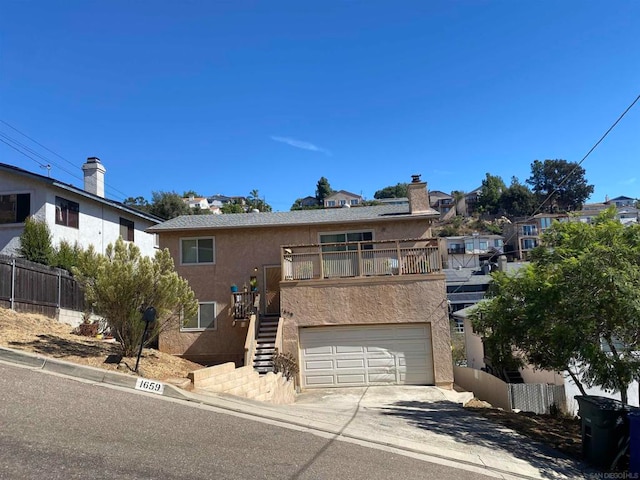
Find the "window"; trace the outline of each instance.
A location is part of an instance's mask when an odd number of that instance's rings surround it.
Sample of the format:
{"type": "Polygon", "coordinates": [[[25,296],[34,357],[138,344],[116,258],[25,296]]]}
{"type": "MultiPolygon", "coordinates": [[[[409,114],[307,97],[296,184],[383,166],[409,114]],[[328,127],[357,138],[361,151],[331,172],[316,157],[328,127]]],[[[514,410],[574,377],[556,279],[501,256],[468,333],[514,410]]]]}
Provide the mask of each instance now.
{"type": "Polygon", "coordinates": [[[523,246],[523,250],[529,250],[534,248],[537,247],[537,240],[535,239],[523,239],[522,242],[523,246]]]}
{"type": "Polygon", "coordinates": [[[495,239],[494,242],[494,247],[498,248],[502,248],[503,246],[503,240],[501,239],[495,239]]]}
{"type": "Polygon", "coordinates": [[[454,317],[454,333],[464,333],[464,322],[463,320],[456,317],[454,317]]]}
{"type": "Polygon", "coordinates": [[[203,302],[198,304],[198,311],[196,315],[190,318],[184,318],[182,325],[181,330],[186,331],[192,331],[209,329],[213,330],[217,329],[216,320],[216,306],[215,302],[203,302]]]}
{"type": "Polygon", "coordinates": [[[552,220],[552,218],[547,217],[543,217],[541,218],[540,219],[540,223],[541,227],[543,230],[551,226],[552,220]]]}
{"type": "Polygon", "coordinates": [[[0,195],[0,224],[19,223],[23,223],[30,213],[30,193],[24,193],[22,194],[14,194],[0,195]]]}
{"type": "Polygon", "coordinates": [[[358,205],[359,201],[358,199],[351,199],[350,201],[350,205],[355,206],[353,205],[358,205]]]}
{"type": "Polygon", "coordinates": [[[160,248],[160,245],[159,234],[153,234],[154,242],[154,247],[156,248],[160,248]]]}
{"type": "Polygon", "coordinates": [[[215,263],[214,248],[214,239],[212,236],[207,238],[191,238],[181,239],[181,264],[211,264],[215,263]]]}
{"type": "Polygon", "coordinates": [[[466,253],[474,253],[474,242],[472,241],[466,241],[465,244],[465,249],[466,253]]]}
{"type": "Polygon", "coordinates": [[[120,235],[123,240],[133,242],[134,240],[134,222],[120,217],[120,235]]]}
{"type": "Polygon", "coordinates": [[[523,225],[522,228],[522,235],[529,236],[533,236],[537,235],[537,229],[535,225],[523,225]]]}
{"type": "Polygon", "coordinates": [[[346,204],[346,200],[344,199],[343,199],[339,201],[340,206],[344,206],[346,204]]]}
{"type": "Polygon", "coordinates": [[[482,240],[480,241],[479,242],[479,249],[482,251],[487,251],[488,249],[488,241],[482,240]]]}
{"type": "MultiPolygon", "coordinates": [[[[333,243],[364,242],[373,240],[373,234],[370,230],[366,232],[350,232],[332,233],[320,234],[320,244],[333,243]]],[[[323,252],[334,251],[357,250],[357,245],[350,245],[346,246],[336,245],[331,245],[327,246],[322,247],[323,252]]],[[[373,250],[373,244],[365,244],[360,247],[365,250],[373,250]]]]}
{"type": "Polygon", "coordinates": [[[328,200],[327,202],[327,206],[330,207],[335,207],[336,203],[335,204],[335,200],[328,200]]]}
{"type": "Polygon", "coordinates": [[[79,204],[75,202],[56,196],[55,200],[56,210],[56,217],[55,222],[56,224],[75,228],[79,228],[79,204]]]}

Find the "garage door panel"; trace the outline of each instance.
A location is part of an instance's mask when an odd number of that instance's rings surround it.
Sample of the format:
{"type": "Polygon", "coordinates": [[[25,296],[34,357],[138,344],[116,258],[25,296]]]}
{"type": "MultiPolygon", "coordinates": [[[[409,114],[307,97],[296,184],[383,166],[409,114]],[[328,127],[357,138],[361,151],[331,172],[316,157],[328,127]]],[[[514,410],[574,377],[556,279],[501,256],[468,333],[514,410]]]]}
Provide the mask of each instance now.
{"type": "Polygon", "coordinates": [[[329,370],[333,369],[333,360],[310,360],[305,362],[305,368],[308,370],[329,370]]]}
{"type": "Polygon", "coordinates": [[[394,325],[305,328],[300,330],[302,376],[303,386],[310,387],[353,386],[380,384],[426,384],[433,383],[433,371],[429,325],[394,325]]]}
{"type": "Polygon", "coordinates": [[[336,369],[357,368],[364,369],[365,365],[364,359],[341,359],[337,358],[335,362],[336,369]]]}
{"type": "Polygon", "coordinates": [[[337,345],[334,347],[337,354],[346,354],[353,353],[360,354],[364,351],[363,346],[359,345],[347,345],[343,344],[341,345],[337,345]]]}
{"type": "Polygon", "coordinates": [[[319,355],[331,355],[333,351],[332,347],[328,345],[323,345],[319,346],[311,346],[307,347],[306,352],[306,356],[319,355]]]}

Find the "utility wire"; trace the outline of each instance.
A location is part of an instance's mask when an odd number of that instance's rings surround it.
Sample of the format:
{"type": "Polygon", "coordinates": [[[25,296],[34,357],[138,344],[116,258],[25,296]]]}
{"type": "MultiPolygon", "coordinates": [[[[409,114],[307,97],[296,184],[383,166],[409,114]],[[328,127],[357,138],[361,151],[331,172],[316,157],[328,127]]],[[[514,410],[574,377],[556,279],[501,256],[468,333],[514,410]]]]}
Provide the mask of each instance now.
{"type": "MultiPolygon", "coordinates": [[[[52,165],[70,175],[80,181],[83,181],[83,177],[78,176],[47,158],[29,147],[1,132],[0,135],[5,138],[44,160],[49,164],[52,165]]],[[[0,119],[0,122],[41,147],[67,163],[76,169],[80,168],[75,164],[21,131],[7,122],[0,119]]],[[[121,195],[123,199],[124,199],[130,196],[105,182],[105,186],[111,191],[116,192],[121,195]]],[[[14,147],[11,147],[15,150],[33,160],[39,163],[37,160],[14,147]]],[[[40,165],[42,168],[46,168],[46,165],[40,165]]],[[[3,141],[3,143],[8,144],[3,141]]]]}
{"type": "MultiPolygon", "coordinates": [[[[640,93],[606,131],[574,167],[560,182],[557,186],[538,206],[531,215],[524,220],[524,222],[532,220],[537,213],[540,212],[545,203],[549,201],[555,193],[557,193],[559,189],[575,172],[582,164],[601,143],[635,105],[640,99],[640,93]]],[[[514,229],[514,231],[504,242],[505,246],[513,237],[517,235],[517,229],[514,229]]],[[[449,293],[458,293],[461,288],[465,286],[468,282],[468,280],[461,284],[452,292],[446,292],[449,293]]],[[[489,261],[501,254],[495,252],[489,259],[489,261]]],[[[431,311],[429,316],[435,312],[431,311]]]]}

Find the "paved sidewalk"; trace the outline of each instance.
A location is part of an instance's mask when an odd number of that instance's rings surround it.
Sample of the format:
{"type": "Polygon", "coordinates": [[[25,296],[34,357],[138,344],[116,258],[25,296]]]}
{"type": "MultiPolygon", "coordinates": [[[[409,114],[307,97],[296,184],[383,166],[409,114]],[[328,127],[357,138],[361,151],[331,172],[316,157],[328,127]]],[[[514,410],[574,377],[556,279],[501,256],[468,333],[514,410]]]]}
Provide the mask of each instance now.
{"type": "MultiPolygon", "coordinates": [[[[424,459],[433,462],[505,479],[585,478],[591,470],[551,449],[535,443],[513,431],[495,424],[464,409],[458,404],[447,399],[453,393],[433,387],[375,387],[350,389],[317,390],[300,394],[295,405],[273,405],[228,395],[192,393],[165,383],[163,396],[210,406],[229,412],[311,431],[340,440],[366,444],[375,448],[383,448],[424,459]]],[[[50,372],[114,386],[135,389],[137,377],[76,364],[0,347],[0,360],[50,372]]]]}

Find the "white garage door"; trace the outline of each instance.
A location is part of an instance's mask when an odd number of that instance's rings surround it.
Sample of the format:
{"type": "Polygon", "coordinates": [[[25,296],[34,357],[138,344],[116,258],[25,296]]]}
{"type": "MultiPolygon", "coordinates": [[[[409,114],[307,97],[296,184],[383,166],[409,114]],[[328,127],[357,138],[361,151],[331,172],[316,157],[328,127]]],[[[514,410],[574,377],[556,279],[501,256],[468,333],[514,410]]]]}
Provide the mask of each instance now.
{"type": "Polygon", "coordinates": [[[301,361],[301,374],[303,388],[317,388],[396,384],[421,385],[434,383],[431,336],[429,323],[419,325],[386,325],[347,327],[321,327],[300,329],[301,361]]]}

